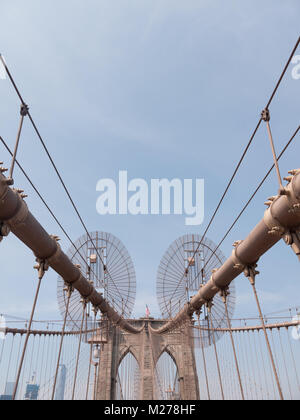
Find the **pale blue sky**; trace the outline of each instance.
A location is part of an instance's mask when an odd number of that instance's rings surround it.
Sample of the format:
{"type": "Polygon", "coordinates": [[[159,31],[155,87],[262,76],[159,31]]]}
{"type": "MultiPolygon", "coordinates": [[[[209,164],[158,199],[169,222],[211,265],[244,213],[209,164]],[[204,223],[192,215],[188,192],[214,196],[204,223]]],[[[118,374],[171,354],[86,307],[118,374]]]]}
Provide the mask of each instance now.
{"type": "MultiPolygon", "coordinates": [[[[156,272],[163,253],[174,240],[185,233],[203,231],[252,132],[288,57],[299,35],[299,19],[300,5],[298,0],[193,1],[161,0],[71,0],[44,2],[40,0],[0,0],[0,49],[13,73],[62,175],[90,230],[108,231],[120,238],[132,256],[137,276],[137,302],[135,315],[144,315],[146,302],[154,315],[158,314],[155,293],[156,272]],[[118,170],[128,170],[129,178],[204,178],[206,183],[205,208],[205,224],[197,228],[184,226],[184,216],[114,216],[100,217],[96,212],[96,183],[101,178],[117,178],[118,170]]],[[[33,255],[11,235],[0,246],[1,276],[0,312],[27,317],[31,307],[36,274],[32,269],[33,255]]],[[[74,240],[84,233],[51,168],[30,125],[26,122],[21,142],[19,159],[74,240]]],[[[280,244],[261,260],[258,287],[262,292],[264,308],[267,312],[299,304],[299,261],[284,244],[280,244]]],[[[262,126],[219,214],[208,236],[215,242],[219,241],[272,162],[265,127],[262,126]]],[[[281,149],[299,124],[300,80],[293,80],[291,65],[271,107],[272,124],[277,150],[281,149]]],[[[234,241],[245,237],[263,215],[265,199],[277,192],[277,181],[274,173],[222,247],[223,253],[229,257],[234,241]]],[[[13,146],[18,124],[18,101],[8,81],[0,80],[0,134],[13,146]]],[[[63,248],[67,249],[69,244],[20,173],[16,171],[16,186],[26,189],[28,206],[48,231],[61,235],[63,248]]],[[[50,271],[46,276],[37,318],[54,318],[58,316],[56,297],[56,274],[50,271]]],[[[245,316],[256,313],[246,280],[241,277],[237,280],[238,305],[236,315],[245,316]]],[[[282,174],[299,166],[299,136],[281,162],[282,174]]],[[[9,166],[9,156],[0,145],[1,159],[9,166]]]]}

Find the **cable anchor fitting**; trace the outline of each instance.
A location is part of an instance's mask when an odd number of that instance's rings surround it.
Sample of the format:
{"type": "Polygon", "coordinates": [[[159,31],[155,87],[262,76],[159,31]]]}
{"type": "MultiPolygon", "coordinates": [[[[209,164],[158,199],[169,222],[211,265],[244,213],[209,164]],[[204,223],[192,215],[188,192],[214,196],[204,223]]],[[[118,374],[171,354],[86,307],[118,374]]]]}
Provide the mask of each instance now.
{"type": "Polygon", "coordinates": [[[221,297],[224,304],[228,303],[227,302],[227,299],[230,294],[229,288],[228,286],[226,287],[222,289],[221,289],[219,293],[221,297]]]}
{"type": "Polygon", "coordinates": [[[211,310],[214,305],[213,300],[214,299],[210,299],[212,300],[206,301],[205,305],[209,313],[211,313],[211,310]]]}
{"type": "Polygon", "coordinates": [[[74,287],[70,284],[65,283],[65,286],[63,290],[66,294],[68,299],[72,297],[71,296],[74,291],[74,287]]]}
{"type": "Polygon", "coordinates": [[[260,272],[255,269],[259,266],[255,263],[255,264],[248,266],[245,268],[244,272],[245,278],[246,276],[249,280],[252,286],[254,286],[256,282],[256,276],[260,274],[260,272]]]}
{"type": "Polygon", "coordinates": [[[80,301],[82,304],[85,309],[86,307],[89,302],[89,300],[88,299],[83,297],[80,301]]]}
{"type": "Polygon", "coordinates": [[[271,118],[270,119],[270,114],[269,109],[265,108],[261,113],[261,117],[263,121],[268,122],[269,122],[271,118]]]}
{"type": "Polygon", "coordinates": [[[44,276],[46,272],[49,268],[48,262],[46,260],[38,258],[36,258],[36,260],[37,264],[34,267],[34,269],[38,270],[38,277],[40,281],[44,276]]]}
{"type": "Polygon", "coordinates": [[[203,310],[199,309],[195,311],[195,313],[198,319],[199,322],[200,318],[200,317],[202,313],[202,311],[203,310]]]}
{"type": "Polygon", "coordinates": [[[22,103],[20,109],[20,115],[23,117],[27,116],[29,111],[29,106],[24,103],[22,103]]]}
{"type": "MultiPolygon", "coordinates": [[[[6,185],[11,186],[13,185],[13,180],[8,177],[9,178],[5,178],[1,180],[1,183],[6,185]]],[[[8,171],[8,168],[3,167],[3,162],[0,162],[0,173],[3,174],[8,171]]]]}
{"type": "Polygon", "coordinates": [[[92,308],[93,314],[94,312],[95,317],[95,319],[99,311],[99,308],[93,305],[92,308]]]}

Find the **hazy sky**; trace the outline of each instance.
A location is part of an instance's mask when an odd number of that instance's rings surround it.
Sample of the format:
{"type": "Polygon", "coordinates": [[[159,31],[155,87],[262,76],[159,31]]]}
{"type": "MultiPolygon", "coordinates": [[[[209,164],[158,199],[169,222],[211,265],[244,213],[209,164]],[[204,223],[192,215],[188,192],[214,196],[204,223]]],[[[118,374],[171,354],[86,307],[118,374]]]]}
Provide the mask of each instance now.
{"type": "MultiPolygon", "coordinates": [[[[144,314],[147,303],[153,315],[158,315],[155,286],[157,269],[162,255],[176,238],[186,233],[202,233],[234,169],[299,35],[299,0],[232,1],[212,0],[85,0],[44,1],[38,0],[0,0],[0,48],[27,102],[50,151],[89,229],[111,232],[125,244],[134,262],[137,278],[136,317],[144,314]],[[205,178],[205,223],[198,227],[185,227],[184,216],[99,216],[96,211],[96,183],[101,178],[117,178],[119,170],[127,170],[130,178],[143,178],[150,182],[151,178],[205,178]]],[[[0,246],[1,281],[0,312],[27,318],[31,307],[36,277],[33,254],[11,234],[0,246]]],[[[299,261],[288,247],[281,243],[260,261],[258,285],[266,313],[299,305],[299,261]]],[[[20,146],[19,159],[74,240],[84,233],[30,125],[26,122],[20,146]]],[[[215,242],[219,241],[272,163],[266,129],[263,124],[208,236],[215,242]]],[[[300,80],[293,79],[291,65],[271,107],[271,122],[277,149],[281,149],[299,124],[300,80]]],[[[278,188],[275,172],[262,189],[222,247],[223,254],[229,257],[234,240],[243,239],[262,217],[266,198],[275,194],[278,188]]],[[[8,80],[0,80],[0,133],[13,148],[17,130],[19,105],[17,98],[8,80]]],[[[30,209],[48,231],[60,235],[62,247],[67,250],[70,245],[18,170],[15,175],[16,186],[25,189],[30,209]]],[[[45,279],[36,318],[57,318],[56,287],[57,275],[50,270],[45,279]]],[[[241,276],[236,282],[238,298],[236,314],[240,316],[256,314],[248,282],[241,276]]],[[[283,174],[299,166],[299,135],[280,163],[283,174]]],[[[7,166],[11,160],[0,144],[0,156],[7,166]]]]}

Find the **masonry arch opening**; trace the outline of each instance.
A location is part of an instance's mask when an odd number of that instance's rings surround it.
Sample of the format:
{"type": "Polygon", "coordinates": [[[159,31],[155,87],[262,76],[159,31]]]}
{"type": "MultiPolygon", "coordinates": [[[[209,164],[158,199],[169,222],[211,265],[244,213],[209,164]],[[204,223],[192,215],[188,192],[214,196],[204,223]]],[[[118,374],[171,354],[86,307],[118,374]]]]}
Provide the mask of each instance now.
{"type": "Polygon", "coordinates": [[[132,352],[128,351],[121,360],[118,369],[116,381],[116,400],[140,400],[140,370],[139,365],[137,361],[132,352]]]}
{"type": "Polygon", "coordinates": [[[166,349],[161,355],[156,365],[155,374],[156,387],[155,387],[157,395],[155,397],[156,399],[171,400],[180,400],[180,391],[179,374],[176,362],[171,353],[166,349]]]}

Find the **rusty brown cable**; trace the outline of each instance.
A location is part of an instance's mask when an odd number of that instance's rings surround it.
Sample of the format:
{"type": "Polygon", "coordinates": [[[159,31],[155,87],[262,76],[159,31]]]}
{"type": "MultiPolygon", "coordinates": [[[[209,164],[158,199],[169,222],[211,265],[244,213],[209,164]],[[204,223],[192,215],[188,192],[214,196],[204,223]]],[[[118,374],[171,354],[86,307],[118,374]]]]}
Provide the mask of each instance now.
{"type": "Polygon", "coordinates": [[[12,160],[10,169],[9,174],[9,179],[12,185],[13,183],[13,175],[15,164],[17,154],[23,125],[25,115],[22,113],[22,109],[21,111],[21,114],[18,132],[16,141],[14,151],[12,155],[12,160]]]}
{"type": "Polygon", "coordinates": [[[274,141],[271,129],[269,120],[266,121],[267,127],[268,135],[270,143],[272,154],[276,171],[279,184],[280,191],[283,191],[282,177],[281,176],[278,160],[276,153],[274,141]]]}

